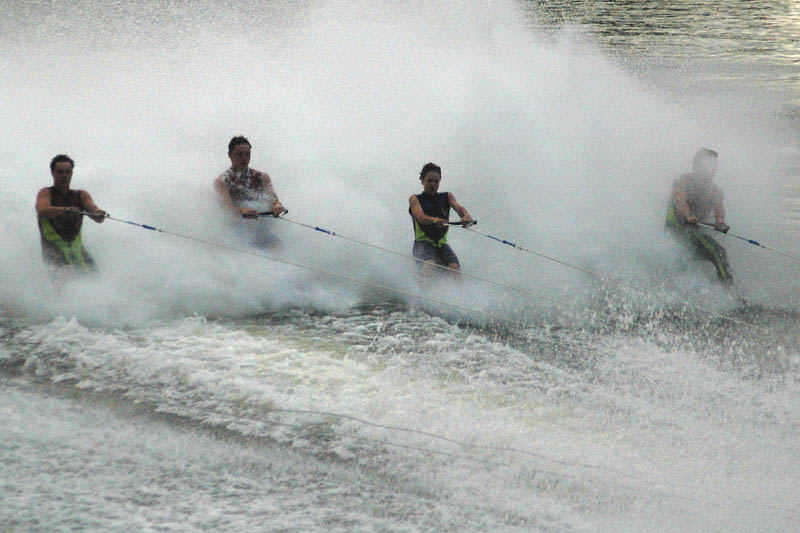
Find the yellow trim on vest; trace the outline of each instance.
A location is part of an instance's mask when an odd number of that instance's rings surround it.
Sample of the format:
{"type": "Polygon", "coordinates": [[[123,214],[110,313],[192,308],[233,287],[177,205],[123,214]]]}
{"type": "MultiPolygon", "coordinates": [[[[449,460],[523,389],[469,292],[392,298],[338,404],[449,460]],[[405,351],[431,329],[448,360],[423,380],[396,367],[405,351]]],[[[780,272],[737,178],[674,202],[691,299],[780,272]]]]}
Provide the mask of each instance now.
{"type": "Polygon", "coordinates": [[[68,243],[58,234],[47,218],[41,216],[40,223],[43,237],[48,242],[54,245],[60,250],[68,264],[80,266],[83,270],[89,270],[89,266],[84,257],[82,251],[82,239],[80,230],[76,237],[72,242],[68,243]]]}
{"type": "Polygon", "coordinates": [[[447,239],[448,231],[443,236],[438,242],[433,240],[428,236],[424,232],[421,225],[416,218],[411,215],[414,223],[415,237],[415,242],[425,242],[431,244],[437,248],[447,244],[447,239]]]}

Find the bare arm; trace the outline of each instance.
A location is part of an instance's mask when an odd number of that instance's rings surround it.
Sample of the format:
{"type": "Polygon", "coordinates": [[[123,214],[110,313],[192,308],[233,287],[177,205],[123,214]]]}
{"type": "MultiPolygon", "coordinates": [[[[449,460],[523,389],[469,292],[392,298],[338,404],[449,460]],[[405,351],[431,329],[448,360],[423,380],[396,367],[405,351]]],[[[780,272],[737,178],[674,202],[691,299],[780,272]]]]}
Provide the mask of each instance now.
{"type": "Polygon", "coordinates": [[[40,190],[37,195],[35,207],[37,215],[47,217],[54,216],[70,211],[75,212],[79,211],[77,207],[55,206],[51,206],[51,196],[49,187],[45,187],[40,190]]]}
{"type": "Polygon", "coordinates": [[[725,221],[725,212],[722,192],[717,188],[715,188],[712,194],[713,206],[715,218],[715,222],[714,226],[716,230],[725,233],[729,230],[729,226],[725,221]]]}
{"type": "Polygon", "coordinates": [[[78,213],[81,211],[77,207],[69,206],[51,205],[52,198],[50,195],[50,187],[43,187],[36,196],[36,214],[43,217],[53,217],[65,213],[78,213]]]}
{"type": "Polygon", "coordinates": [[[452,193],[448,192],[448,200],[452,208],[457,212],[460,217],[462,222],[471,222],[472,218],[466,208],[459,204],[452,193]]]}
{"type": "Polygon", "coordinates": [[[238,207],[234,205],[229,193],[228,189],[223,180],[222,177],[218,177],[214,183],[214,187],[220,202],[225,209],[236,215],[255,218],[257,215],[257,210],[250,208],[242,207],[238,207]]]}
{"type": "Polygon", "coordinates": [[[697,217],[693,215],[687,201],[687,194],[682,180],[678,180],[673,184],[672,191],[673,202],[676,211],[686,222],[693,223],[697,223],[698,221],[697,217]]]}
{"type": "Polygon", "coordinates": [[[83,204],[87,212],[96,215],[89,218],[98,223],[102,223],[104,221],[107,214],[104,210],[99,209],[94,202],[90,194],[86,191],[80,189],[79,193],[83,204]]]}
{"type": "MultiPolygon", "coordinates": [[[[37,196],[35,208],[38,215],[48,217],[55,216],[67,212],[80,212],[79,207],[69,206],[51,206],[51,196],[49,187],[45,187],[40,190],[37,196]]],[[[88,192],[81,190],[79,192],[81,200],[88,213],[98,215],[91,217],[95,222],[102,223],[106,215],[106,212],[98,208],[88,192]]]]}
{"type": "Polygon", "coordinates": [[[725,211],[723,201],[723,195],[719,189],[715,189],[712,195],[713,203],[713,207],[716,223],[725,223],[725,211]]]}
{"type": "Polygon", "coordinates": [[[409,198],[409,202],[412,216],[422,225],[436,224],[441,225],[448,222],[441,218],[432,217],[425,214],[419,201],[415,195],[411,195],[409,198]]]}
{"type": "Polygon", "coordinates": [[[271,208],[272,210],[273,216],[277,217],[281,214],[286,211],[286,210],[278,198],[276,194],[272,185],[270,177],[267,173],[262,173],[261,176],[262,183],[265,191],[268,196],[273,199],[271,208]]]}

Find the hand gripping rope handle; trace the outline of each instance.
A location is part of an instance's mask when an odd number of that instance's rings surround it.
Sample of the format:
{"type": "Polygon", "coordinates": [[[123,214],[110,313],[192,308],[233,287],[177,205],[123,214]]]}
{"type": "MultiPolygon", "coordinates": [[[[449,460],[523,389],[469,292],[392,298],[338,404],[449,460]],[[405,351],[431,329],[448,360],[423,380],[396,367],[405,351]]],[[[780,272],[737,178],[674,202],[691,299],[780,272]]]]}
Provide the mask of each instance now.
{"type": "MultiPolygon", "coordinates": [[[[798,261],[800,261],[800,257],[795,256],[775,249],[769,247],[762,244],[755,240],[751,239],[733,233],[727,232],[721,232],[731,237],[737,238],[751,244],[791,259],[798,261]]],[[[716,227],[712,224],[699,222],[698,225],[707,227],[712,228],[716,227]]]]}
{"type": "Polygon", "coordinates": [[[472,220],[467,222],[457,221],[449,221],[444,225],[451,226],[457,226],[465,228],[468,228],[472,226],[477,224],[477,220],[472,220]]]}
{"type": "MultiPolygon", "coordinates": [[[[264,212],[259,212],[254,215],[242,215],[243,218],[247,218],[252,219],[263,217],[267,217],[271,216],[274,217],[277,215],[275,215],[273,211],[262,211],[264,212]]],[[[284,214],[288,214],[288,210],[284,210],[283,212],[278,215],[277,216],[280,216],[284,214]]]]}
{"type": "Polygon", "coordinates": [[[156,227],[148,225],[120,219],[112,217],[111,215],[107,213],[100,215],[83,211],[80,211],[79,214],[84,216],[95,217],[100,217],[124,223],[143,228],[144,229],[160,232],[165,232],[165,230],[160,229],[156,227]]]}
{"type": "MultiPolygon", "coordinates": [[[[445,221],[440,225],[447,226],[455,226],[467,228],[477,224],[477,220],[472,220],[467,222],[459,221],[445,221]]],[[[437,224],[435,223],[419,223],[422,225],[427,226],[432,226],[437,224]]]]}

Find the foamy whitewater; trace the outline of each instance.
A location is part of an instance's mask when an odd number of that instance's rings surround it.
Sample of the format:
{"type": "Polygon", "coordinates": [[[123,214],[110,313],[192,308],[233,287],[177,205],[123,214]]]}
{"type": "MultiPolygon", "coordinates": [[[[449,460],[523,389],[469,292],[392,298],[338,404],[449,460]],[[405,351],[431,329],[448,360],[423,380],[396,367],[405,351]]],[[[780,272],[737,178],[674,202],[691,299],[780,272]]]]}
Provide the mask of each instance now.
{"type": "Polygon", "coordinates": [[[189,0],[169,3],[7,2],[0,7],[0,170],[6,206],[0,214],[0,530],[457,531],[788,531],[800,529],[800,386],[798,242],[800,193],[800,97],[796,83],[798,9],[773,2],[732,2],[723,15],[699,1],[692,12],[668,7],[647,14],[594,2],[585,11],[560,2],[350,2],[249,2],[228,6],[189,0]],[[783,256],[729,235],[713,235],[727,248],[736,281],[732,290],[720,289],[710,264],[694,262],[662,229],[670,186],[702,145],[721,153],[716,182],[723,190],[731,231],[780,251],[783,256]],[[99,275],[56,281],[42,262],[33,204],[39,188],[53,184],[47,164],[59,152],[76,159],[72,188],[86,189],[115,220],[83,223],[83,240],[99,265],[99,275]],[[479,220],[474,229],[524,247],[524,251],[458,227],[449,232],[466,276],[425,286],[417,281],[407,197],[421,190],[417,172],[429,160],[443,166],[442,184],[479,220]],[[290,220],[230,221],[217,203],[211,183],[228,167],[227,142],[241,133],[252,142],[252,167],[269,173],[290,220]],[[285,243],[281,250],[254,250],[245,235],[266,227],[285,243]],[[737,53],[719,51],[730,33],[744,40],[737,53]],[[759,10],[764,26],[747,26],[748,9],[759,10]],[[663,29],[641,31],[643,19],[663,29]]]}

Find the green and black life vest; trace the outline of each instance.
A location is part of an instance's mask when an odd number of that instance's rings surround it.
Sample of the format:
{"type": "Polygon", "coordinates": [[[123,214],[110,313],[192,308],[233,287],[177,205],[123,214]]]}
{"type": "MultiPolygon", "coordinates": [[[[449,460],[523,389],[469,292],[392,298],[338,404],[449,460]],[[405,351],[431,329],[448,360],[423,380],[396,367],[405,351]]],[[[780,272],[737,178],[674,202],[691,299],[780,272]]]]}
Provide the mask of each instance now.
{"type": "MultiPolygon", "coordinates": [[[[415,235],[415,242],[426,242],[432,244],[438,248],[447,243],[447,234],[449,227],[432,224],[422,225],[412,214],[412,218],[415,235]]],[[[424,213],[429,216],[449,220],[450,206],[447,192],[438,193],[436,196],[431,196],[424,193],[415,195],[419,202],[424,213]]],[[[411,215],[411,210],[409,206],[409,212],[411,215]]]]}
{"type": "MultiPolygon", "coordinates": [[[[79,213],[65,212],[51,217],[39,216],[38,223],[41,239],[43,255],[47,261],[56,264],[62,264],[74,265],[82,269],[87,270],[93,267],[92,259],[87,256],[82,244],[81,231],[83,216],[79,213]]],[[[79,190],[69,190],[64,194],[54,187],[50,187],[51,205],[55,207],[76,207],[81,211],[86,211],[79,190]]]]}

